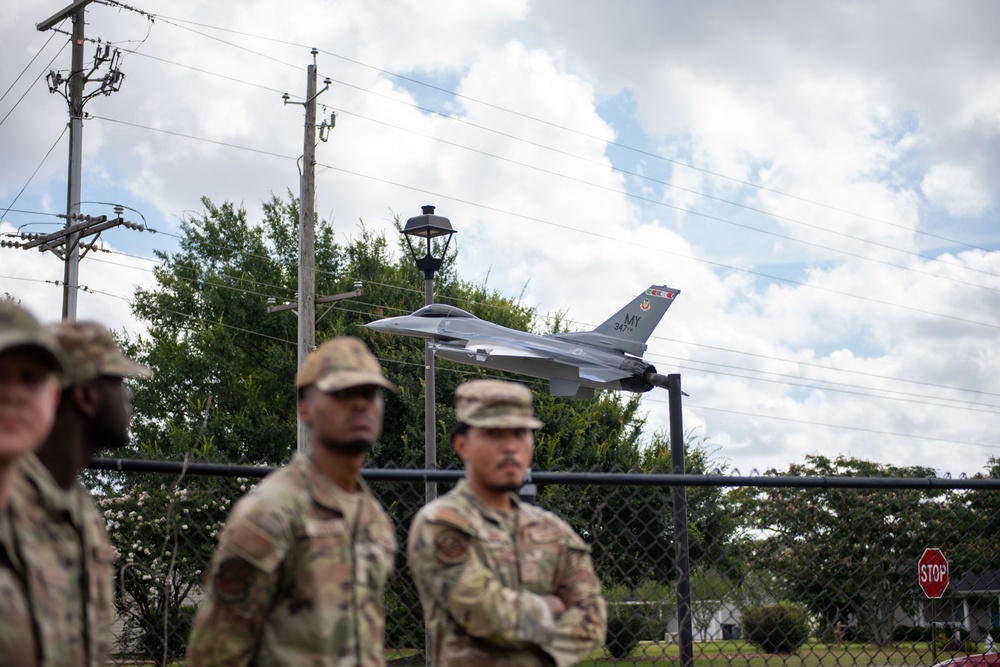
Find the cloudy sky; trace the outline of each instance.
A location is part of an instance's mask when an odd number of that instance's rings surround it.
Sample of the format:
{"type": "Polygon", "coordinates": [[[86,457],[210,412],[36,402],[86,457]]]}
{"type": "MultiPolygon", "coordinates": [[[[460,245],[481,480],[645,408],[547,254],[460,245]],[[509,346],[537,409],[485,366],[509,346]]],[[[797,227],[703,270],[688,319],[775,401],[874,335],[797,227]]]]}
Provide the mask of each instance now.
{"type": "MultiPolygon", "coordinates": [[[[667,285],[683,292],[650,340],[646,357],[663,373],[680,372],[686,392],[683,424],[716,445],[716,456],[744,474],[801,461],[806,454],[849,455],[897,465],[926,465],[955,475],[975,472],[1000,451],[1000,89],[1000,5],[986,1],[784,2],[493,0],[487,2],[314,0],[222,2],[137,0],[125,5],[97,0],[87,9],[87,36],[121,49],[122,90],[86,104],[82,212],[110,215],[114,203],[161,233],[107,232],[105,249],[80,263],[79,315],[136,332],[128,302],[136,286],[152,284],[153,250],[174,248],[180,219],[201,211],[200,197],[242,203],[254,218],[271,193],[297,192],[304,108],[282,104],[282,92],[302,100],[313,47],[319,75],[332,81],[319,99],[321,119],[337,112],[336,128],[318,148],[317,211],[347,241],[366,227],[390,230],[392,216],[410,217],[430,203],[457,228],[459,272],[547,313],[565,311],[578,329],[596,325],[649,285],[667,285]]],[[[69,22],[42,34],[34,26],[69,4],[68,0],[11,0],[0,15],[0,155],[0,231],[54,231],[65,209],[68,138],[66,102],[46,86],[45,73],[70,68],[69,22]]],[[[49,320],[60,313],[62,266],[56,257],[0,248],[0,286],[49,320]]],[[[667,396],[658,390],[643,397],[651,429],[667,425],[667,396]]]]}

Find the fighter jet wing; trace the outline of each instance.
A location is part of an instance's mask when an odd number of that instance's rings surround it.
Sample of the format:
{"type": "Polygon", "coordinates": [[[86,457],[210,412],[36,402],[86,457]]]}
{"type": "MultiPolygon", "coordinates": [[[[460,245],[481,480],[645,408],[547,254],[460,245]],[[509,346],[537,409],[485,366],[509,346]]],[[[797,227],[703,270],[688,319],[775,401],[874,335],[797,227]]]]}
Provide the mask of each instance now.
{"type": "MultiPolygon", "coordinates": [[[[547,359],[551,358],[531,350],[525,347],[513,346],[508,342],[492,338],[474,338],[465,342],[464,349],[467,353],[474,354],[478,360],[482,361],[487,357],[505,357],[547,359]]],[[[461,350],[463,346],[444,343],[433,343],[429,346],[435,349],[445,349],[452,352],[461,350]]]]}
{"type": "Polygon", "coordinates": [[[604,383],[622,379],[633,376],[631,372],[615,368],[583,367],[579,367],[579,373],[580,377],[587,380],[604,383]]]}

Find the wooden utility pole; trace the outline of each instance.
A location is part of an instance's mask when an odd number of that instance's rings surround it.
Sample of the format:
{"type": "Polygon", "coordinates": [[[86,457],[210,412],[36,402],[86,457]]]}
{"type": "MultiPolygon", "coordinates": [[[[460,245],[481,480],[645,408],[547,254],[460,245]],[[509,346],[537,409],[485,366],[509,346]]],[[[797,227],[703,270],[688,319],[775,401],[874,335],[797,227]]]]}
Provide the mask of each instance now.
{"type": "MultiPolygon", "coordinates": [[[[73,22],[71,68],[69,79],[69,155],[67,201],[67,227],[78,217],[80,210],[82,166],[83,94],[85,79],[84,70],[85,6],[94,0],[78,0],[35,27],[44,32],[71,15],[73,22]]],[[[79,235],[71,235],[68,241],[64,263],[63,298],[62,318],[67,321],[76,319],[79,258],[78,247],[79,235]]]]}
{"type": "MultiPolygon", "coordinates": [[[[51,92],[59,92],[60,85],[67,84],[68,90],[63,93],[69,108],[69,154],[66,220],[67,229],[80,218],[81,185],[82,179],[83,107],[93,94],[109,94],[119,89],[123,76],[117,68],[117,51],[113,56],[111,46],[105,47],[104,55],[99,48],[93,69],[89,74],[84,70],[85,8],[94,0],[77,0],[35,26],[40,31],[47,31],[66,18],[73,17],[71,69],[68,78],[64,80],[59,72],[50,72],[47,78],[51,92]],[[111,62],[111,71],[101,79],[101,87],[89,96],[85,96],[85,86],[90,75],[104,62],[111,62]]],[[[80,234],[73,232],[67,237],[64,258],[63,301],[62,316],[64,320],[75,320],[77,311],[77,291],[79,286],[80,234]]]]}
{"type": "MultiPolygon", "coordinates": [[[[302,165],[300,175],[299,226],[299,257],[297,314],[298,318],[298,339],[297,360],[300,368],[306,356],[315,348],[315,189],[317,97],[329,88],[330,80],[325,80],[325,86],[321,91],[316,90],[317,82],[316,57],[318,50],[314,48],[311,52],[314,62],[308,66],[306,97],[304,102],[291,102],[287,92],[283,97],[285,104],[302,104],[305,108],[305,115],[302,165]]],[[[301,418],[298,422],[297,451],[301,452],[307,449],[307,436],[301,418]]]]}
{"type": "MultiPolygon", "coordinates": [[[[308,66],[304,134],[304,148],[302,170],[300,178],[299,227],[300,244],[298,281],[299,285],[298,333],[298,363],[300,368],[306,356],[315,346],[315,231],[314,226],[315,180],[316,102],[316,49],[313,53],[314,63],[308,66]]],[[[304,451],[307,447],[305,428],[300,418],[298,425],[298,451],[304,451]]]]}
{"type": "MultiPolygon", "coordinates": [[[[80,205],[82,185],[83,103],[84,74],[83,69],[83,49],[85,30],[85,10],[82,5],[73,15],[73,39],[71,64],[69,112],[70,112],[68,185],[67,196],[67,225],[71,225],[71,220],[80,213],[80,205]]],[[[64,266],[63,303],[62,320],[75,320],[77,312],[77,288],[79,284],[79,235],[72,235],[69,240],[64,266]]]]}

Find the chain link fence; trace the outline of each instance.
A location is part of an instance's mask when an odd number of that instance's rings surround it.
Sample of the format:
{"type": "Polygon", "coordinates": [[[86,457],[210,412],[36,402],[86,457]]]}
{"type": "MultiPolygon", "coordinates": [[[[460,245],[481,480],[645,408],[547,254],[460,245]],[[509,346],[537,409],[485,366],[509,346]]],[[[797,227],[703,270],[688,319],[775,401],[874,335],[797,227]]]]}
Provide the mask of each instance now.
{"type": "MultiPolygon", "coordinates": [[[[945,659],[989,650],[1000,631],[1000,480],[990,479],[674,475],[536,472],[525,490],[533,501],[566,519],[589,542],[609,606],[608,645],[583,665],[652,665],[670,661],[686,666],[837,665],[932,665],[945,659]],[[940,548],[948,563],[918,567],[927,548],[940,548]],[[940,599],[927,598],[924,588],[935,594],[947,576],[948,585],[940,599]],[[675,500],[687,520],[677,522],[675,500]]],[[[182,665],[191,622],[200,599],[201,578],[232,505],[270,469],[251,467],[101,460],[86,475],[118,552],[114,665],[182,665]]],[[[401,549],[394,578],[387,590],[386,654],[390,664],[423,664],[424,624],[419,601],[401,549]]],[[[395,523],[400,546],[406,545],[407,527],[424,500],[425,474],[418,470],[369,469],[364,474],[395,523]]],[[[440,494],[448,490],[460,476],[460,471],[436,471],[440,494]]]]}

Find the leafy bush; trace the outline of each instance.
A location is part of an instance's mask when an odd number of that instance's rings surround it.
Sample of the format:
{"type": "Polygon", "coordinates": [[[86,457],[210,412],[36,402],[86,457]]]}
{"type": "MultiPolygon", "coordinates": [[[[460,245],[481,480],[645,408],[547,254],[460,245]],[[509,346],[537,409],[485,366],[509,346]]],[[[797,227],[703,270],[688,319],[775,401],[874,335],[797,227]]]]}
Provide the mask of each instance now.
{"type": "Polygon", "coordinates": [[[954,628],[950,626],[946,626],[936,634],[935,642],[938,648],[947,651],[958,652],[977,653],[979,650],[978,643],[969,641],[969,631],[962,627],[954,628]]]}
{"type": "Polygon", "coordinates": [[[809,637],[809,622],[806,612],[800,607],[790,602],[784,601],[774,605],[761,606],[745,610],[742,616],[743,636],[760,650],[770,653],[794,653],[809,637]]]}
{"type": "MultiPolygon", "coordinates": [[[[167,635],[166,658],[168,662],[184,657],[196,610],[193,605],[183,605],[177,609],[173,610],[167,624],[167,635]]],[[[141,635],[140,644],[140,657],[151,661],[155,664],[162,664],[164,653],[164,618],[161,610],[149,610],[144,619],[144,631],[141,635]]]]}
{"type": "Polygon", "coordinates": [[[640,641],[657,639],[662,630],[661,625],[656,619],[650,618],[646,612],[636,606],[616,604],[611,606],[608,611],[608,619],[606,647],[613,658],[620,659],[627,658],[640,641]]]}

